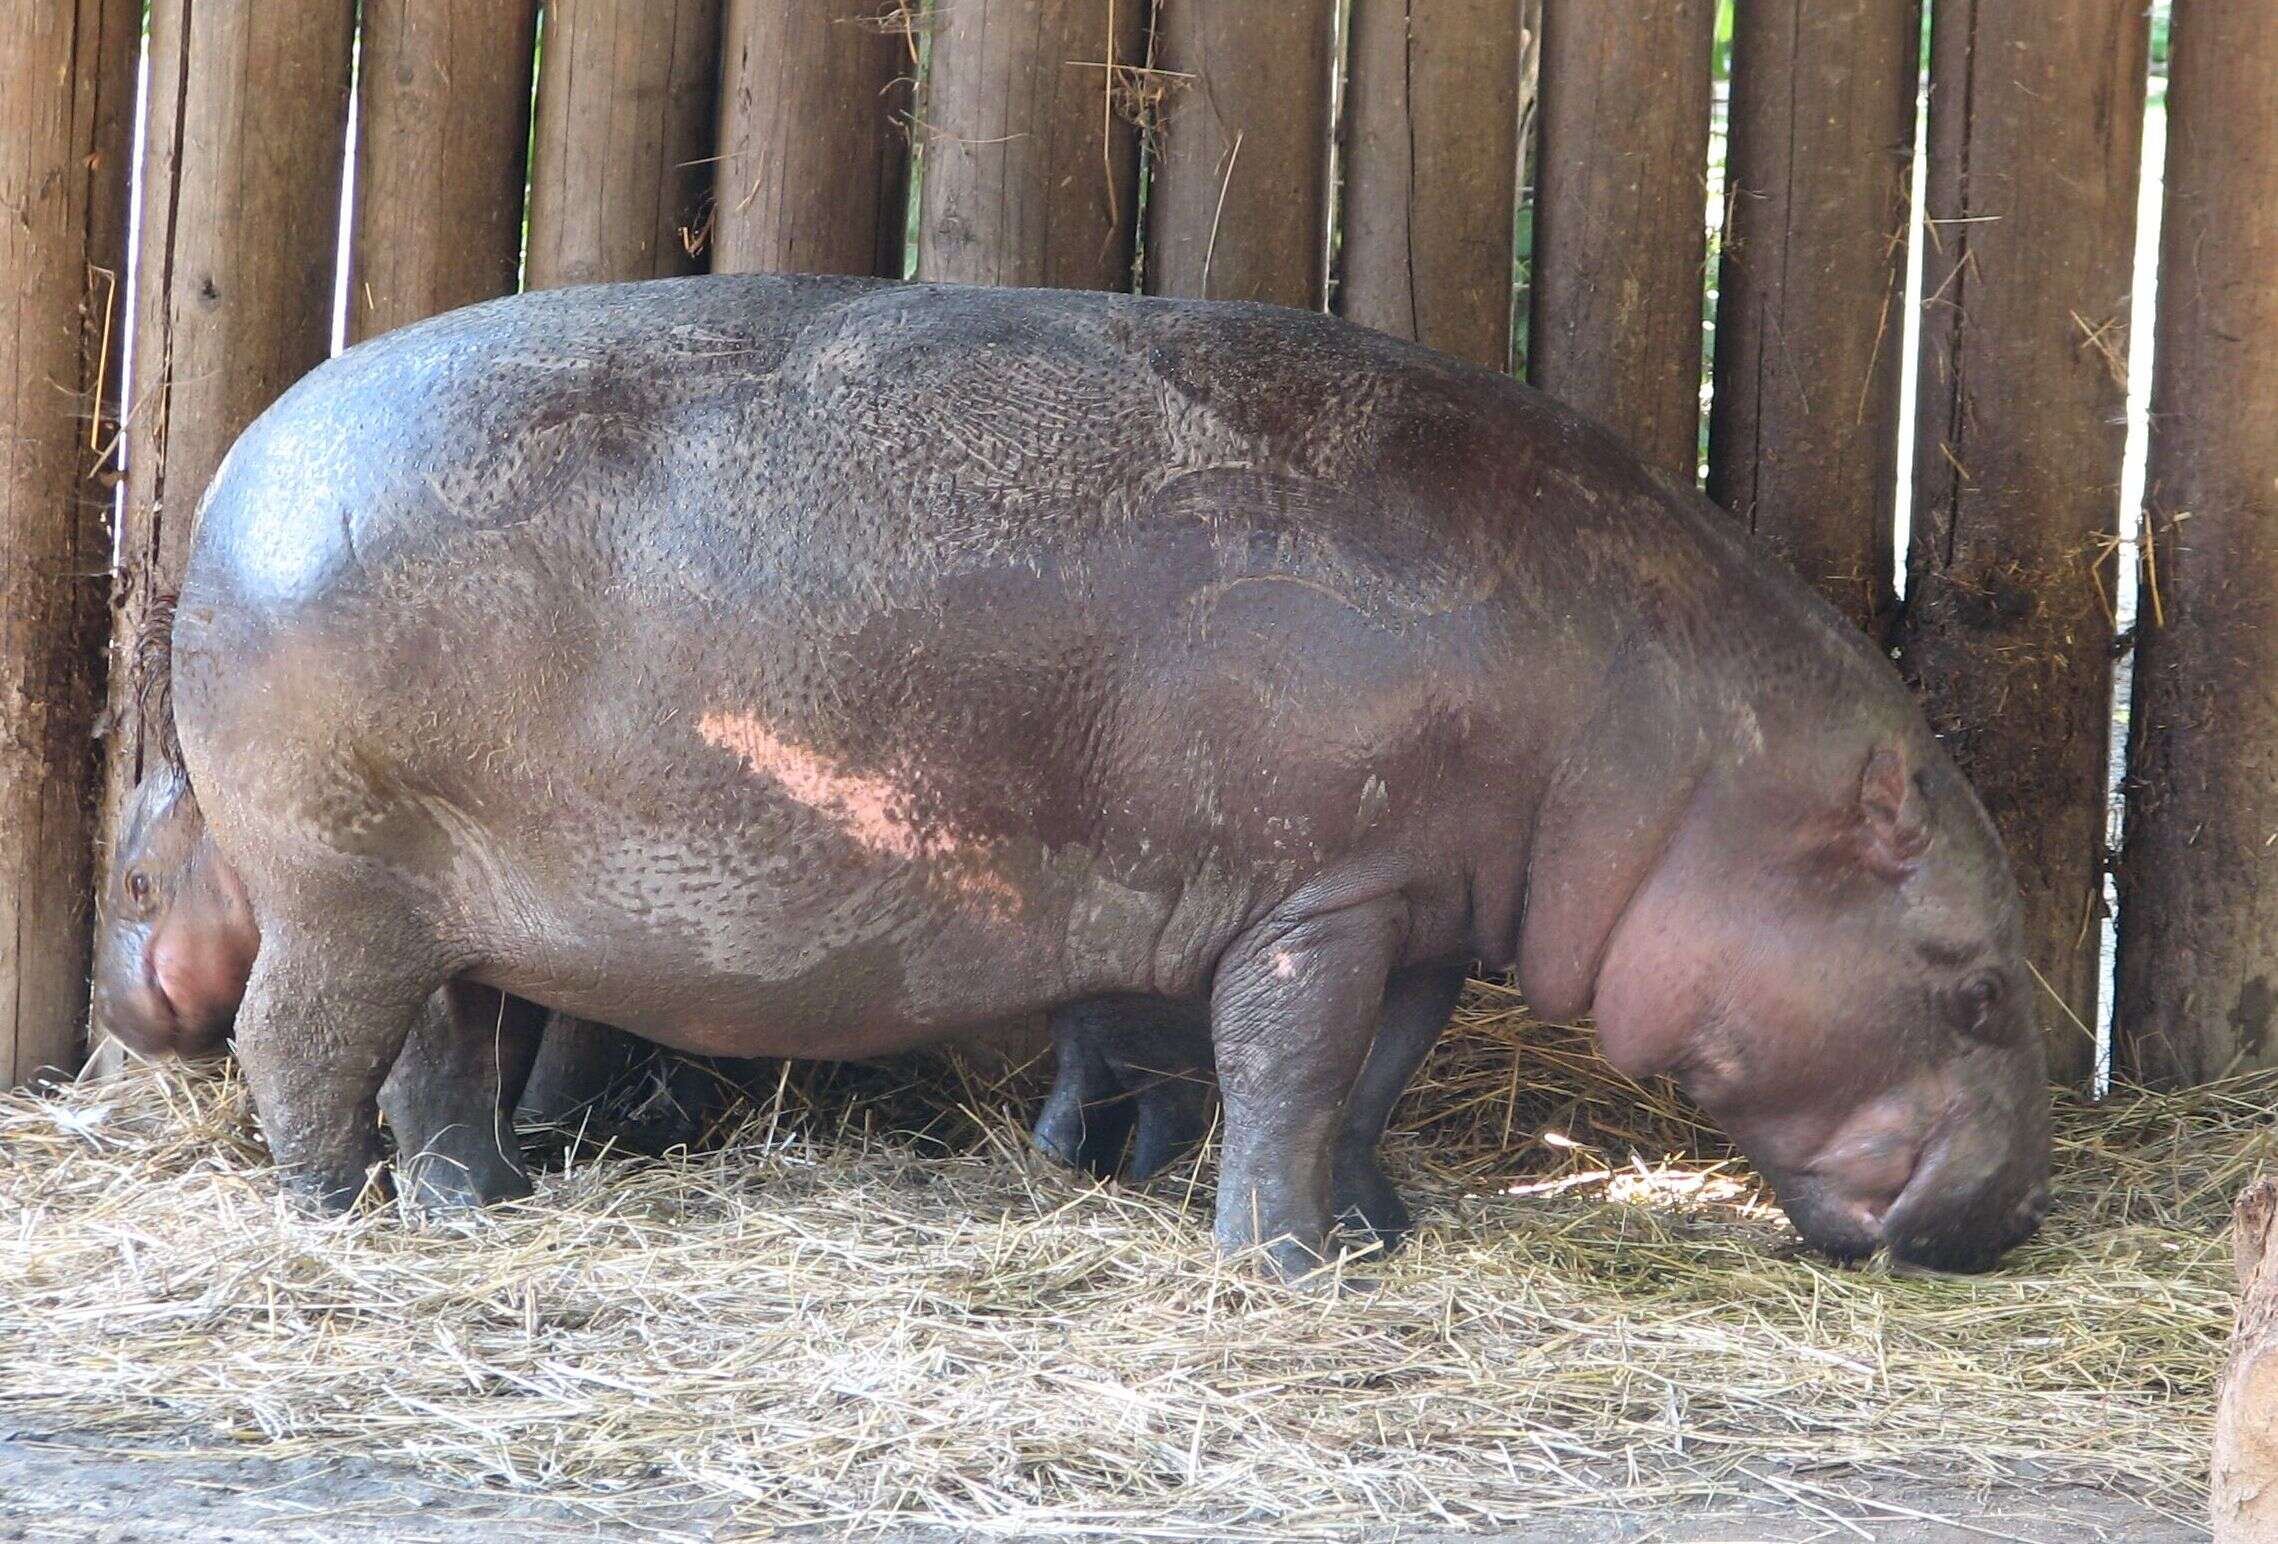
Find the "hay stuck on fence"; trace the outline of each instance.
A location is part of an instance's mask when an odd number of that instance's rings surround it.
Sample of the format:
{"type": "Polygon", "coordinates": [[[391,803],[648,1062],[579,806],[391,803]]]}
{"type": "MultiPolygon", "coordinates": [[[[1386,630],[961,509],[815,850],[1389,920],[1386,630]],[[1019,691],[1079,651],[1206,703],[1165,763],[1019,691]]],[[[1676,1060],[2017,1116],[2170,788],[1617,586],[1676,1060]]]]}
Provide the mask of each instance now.
{"type": "Polygon", "coordinates": [[[729,1497],[749,1522],[900,1521],[1199,1537],[1276,1536],[1374,1520],[1466,1526],[1621,1493],[1634,1502],[1733,1493],[1798,1473],[1833,1491],[1898,1475],[2085,1480],[2196,1515],[2231,1287],[2224,1232],[2232,1193],[2270,1155],[2278,1076],[2064,1111],[2051,1222],[1996,1275],[1972,1280],[1833,1267],[1799,1251],[1752,1181],[1671,1098],[1623,1086],[1573,1033],[1527,1022],[1510,996],[1482,987],[1402,1116],[1390,1156],[1424,1223],[1406,1252],[1352,1267],[1380,1281],[1372,1295],[1326,1299],[1262,1285],[1210,1257],[1208,1158],[1136,1192],[1081,1183],[1026,1154],[1012,1094],[967,1078],[892,1088],[839,1077],[822,1093],[790,1083],[710,1152],[667,1160],[574,1159],[542,1181],[537,1199],[476,1219],[414,1221],[389,1210],[333,1224],[295,1220],[275,1202],[240,1084],[148,1071],[56,1097],[0,1099],[0,1405],[16,1423],[275,1457],[390,1457],[455,1480],[573,1495],[602,1513],[675,1495],[729,1497]]]}

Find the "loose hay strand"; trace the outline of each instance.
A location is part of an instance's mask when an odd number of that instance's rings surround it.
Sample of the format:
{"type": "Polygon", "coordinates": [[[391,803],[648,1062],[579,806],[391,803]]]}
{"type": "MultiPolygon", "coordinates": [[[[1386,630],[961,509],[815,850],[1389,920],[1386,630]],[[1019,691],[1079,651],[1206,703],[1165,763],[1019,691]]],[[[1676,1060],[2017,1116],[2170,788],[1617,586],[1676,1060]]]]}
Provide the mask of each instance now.
{"type": "Polygon", "coordinates": [[[966,1072],[797,1069],[711,1150],[650,1161],[573,1155],[542,1178],[537,1197],[476,1218],[418,1220],[388,1209],[329,1224],[295,1219],[276,1202],[240,1082],[148,1069],[53,1096],[0,1097],[0,1403],[17,1422],[271,1457],[389,1456],[451,1481],[558,1492],[606,1515],[676,1496],[724,1499],[751,1523],[938,1523],[979,1530],[1078,1529],[1167,1538],[1315,1535],[1369,1521],[1478,1525],[1622,1494],[1667,1501],[1792,1487],[1821,1501],[1876,1477],[2037,1475],[2115,1487],[2176,1511],[2196,1511],[2232,1286],[2224,1236],[2231,1196],[2269,1158],[2278,1075],[2060,1109],[2055,1207],[2044,1233],[1988,1278],[1835,1268],[1799,1250],[1759,1185],[1667,1087],[1636,1087],[1598,1062],[1581,1032],[1531,1022],[1507,989],[1479,986],[1396,1122],[1391,1159],[1424,1223],[1409,1249],[1363,1263],[1377,1290],[1331,1300],[1270,1287],[1219,1265],[1207,1245],[1212,1154],[1140,1191],[1083,1183],[1026,1154],[1018,1130],[1032,1084],[966,1072]]]}

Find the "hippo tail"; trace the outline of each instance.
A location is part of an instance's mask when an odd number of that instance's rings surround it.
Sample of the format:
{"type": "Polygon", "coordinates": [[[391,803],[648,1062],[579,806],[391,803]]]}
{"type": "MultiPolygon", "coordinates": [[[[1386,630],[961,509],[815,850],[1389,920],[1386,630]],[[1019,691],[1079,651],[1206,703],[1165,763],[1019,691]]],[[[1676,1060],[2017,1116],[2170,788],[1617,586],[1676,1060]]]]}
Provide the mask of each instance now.
{"type": "Polygon", "coordinates": [[[129,662],[129,694],[146,731],[146,757],[178,773],[183,770],[183,756],[175,719],[172,683],[172,639],[178,595],[169,591],[152,599],[140,622],[129,662]]]}

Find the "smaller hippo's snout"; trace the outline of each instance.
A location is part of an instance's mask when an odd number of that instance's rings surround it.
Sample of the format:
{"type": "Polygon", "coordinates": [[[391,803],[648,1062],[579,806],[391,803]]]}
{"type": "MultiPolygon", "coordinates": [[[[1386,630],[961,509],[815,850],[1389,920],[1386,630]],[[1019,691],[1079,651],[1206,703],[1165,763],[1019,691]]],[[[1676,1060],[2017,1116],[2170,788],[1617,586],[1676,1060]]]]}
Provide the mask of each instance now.
{"type": "Polygon", "coordinates": [[[2037,1170],[2009,1164],[1974,1182],[1949,1174],[1944,1162],[1926,1163],[1883,1222],[1884,1239],[1896,1260],[1944,1271],[1973,1272],[1990,1269],[2003,1253],[2032,1236],[2049,1211],[2050,1193],[2045,1162],[2037,1170]]]}

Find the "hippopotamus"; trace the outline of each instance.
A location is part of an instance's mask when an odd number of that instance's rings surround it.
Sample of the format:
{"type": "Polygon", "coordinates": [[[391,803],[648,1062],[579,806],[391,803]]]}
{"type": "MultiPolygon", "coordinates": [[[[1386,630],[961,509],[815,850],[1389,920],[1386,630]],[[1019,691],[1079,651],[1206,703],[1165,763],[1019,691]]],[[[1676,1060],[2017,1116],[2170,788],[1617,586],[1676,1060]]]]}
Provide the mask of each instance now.
{"type": "Polygon", "coordinates": [[[321,1208],[347,1205],[378,1160],[375,1097],[434,993],[447,992],[454,1057],[514,1067],[548,1008],[703,1055],[863,1058],[951,1037],[981,1023],[1109,997],[1205,1005],[1223,1116],[1215,1239],[1282,1277],[1313,1273],[1330,1251],[1337,1159],[1376,1044],[1439,1014],[1466,965],[1507,972],[1546,1017],[1588,1016],[1616,1068],[1674,1077],[1760,1168],[1803,1237],[1830,1253],[1978,1269],[2034,1230],[2046,1207],[2050,1117],[2010,868],[1983,810],[1886,659],[1693,489],[1654,472],[1612,435],[1517,382],[1323,315],[1241,304],[813,278],[716,276],[513,296],[385,334],[313,370],[243,433],[206,493],[171,634],[180,757],[261,936],[233,1035],[272,1155],[292,1188],[321,1208]]]}

